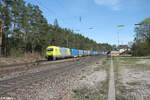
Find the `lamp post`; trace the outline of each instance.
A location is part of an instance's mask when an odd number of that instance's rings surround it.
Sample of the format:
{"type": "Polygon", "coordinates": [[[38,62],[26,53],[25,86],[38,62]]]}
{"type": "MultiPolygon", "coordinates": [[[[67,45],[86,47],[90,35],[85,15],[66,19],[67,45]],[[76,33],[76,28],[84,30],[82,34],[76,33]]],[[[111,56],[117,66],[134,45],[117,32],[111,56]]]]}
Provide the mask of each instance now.
{"type": "MultiPolygon", "coordinates": [[[[117,33],[118,43],[118,47],[119,45],[119,30],[117,33]]],[[[118,28],[120,28],[124,27],[124,25],[117,25],[118,28]]]]}

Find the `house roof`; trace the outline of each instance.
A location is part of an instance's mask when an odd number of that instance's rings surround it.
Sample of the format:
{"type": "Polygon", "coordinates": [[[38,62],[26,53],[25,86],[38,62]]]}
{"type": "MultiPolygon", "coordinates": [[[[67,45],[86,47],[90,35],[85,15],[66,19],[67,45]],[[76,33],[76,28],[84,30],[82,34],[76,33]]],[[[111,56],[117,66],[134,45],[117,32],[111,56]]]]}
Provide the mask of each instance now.
{"type": "Polygon", "coordinates": [[[128,45],[120,45],[119,44],[118,49],[127,49],[128,47],[128,45]]]}

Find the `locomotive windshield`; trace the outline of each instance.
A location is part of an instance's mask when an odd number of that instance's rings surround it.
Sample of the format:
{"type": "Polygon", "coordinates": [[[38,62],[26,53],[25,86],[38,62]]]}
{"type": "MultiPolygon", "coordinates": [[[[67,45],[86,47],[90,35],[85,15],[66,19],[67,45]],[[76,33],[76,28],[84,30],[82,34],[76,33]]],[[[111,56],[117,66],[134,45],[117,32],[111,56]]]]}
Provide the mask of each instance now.
{"type": "Polygon", "coordinates": [[[46,50],[48,51],[53,51],[53,49],[51,48],[49,49],[46,50]]]}

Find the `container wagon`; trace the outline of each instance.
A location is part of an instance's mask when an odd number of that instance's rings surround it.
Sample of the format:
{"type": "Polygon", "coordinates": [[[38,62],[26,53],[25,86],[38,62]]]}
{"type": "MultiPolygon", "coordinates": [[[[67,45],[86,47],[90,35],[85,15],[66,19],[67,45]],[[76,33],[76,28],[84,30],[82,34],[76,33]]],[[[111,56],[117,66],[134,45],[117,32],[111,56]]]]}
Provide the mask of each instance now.
{"type": "Polygon", "coordinates": [[[71,55],[71,57],[78,57],[79,55],[79,50],[77,49],[70,49],[71,55]]]}

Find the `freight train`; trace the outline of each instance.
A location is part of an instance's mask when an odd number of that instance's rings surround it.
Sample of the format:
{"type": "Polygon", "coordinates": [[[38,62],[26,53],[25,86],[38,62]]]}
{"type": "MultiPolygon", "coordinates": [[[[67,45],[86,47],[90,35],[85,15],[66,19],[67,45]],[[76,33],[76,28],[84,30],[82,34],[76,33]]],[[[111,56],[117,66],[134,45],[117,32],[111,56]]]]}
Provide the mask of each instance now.
{"type": "Polygon", "coordinates": [[[46,49],[46,59],[49,60],[54,60],[62,58],[78,57],[85,56],[98,55],[102,55],[105,54],[101,51],[96,51],[84,50],[74,49],[61,47],[55,46],[48,46],[46,49]]]}

